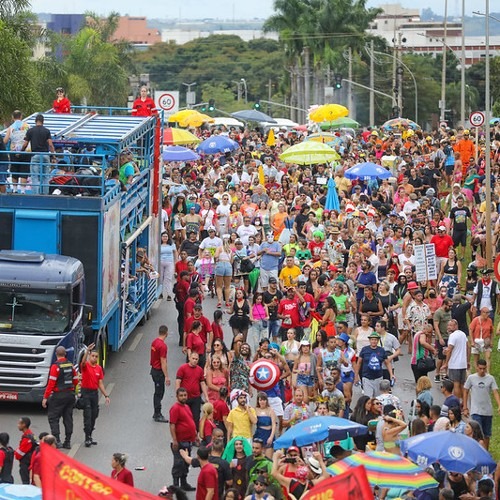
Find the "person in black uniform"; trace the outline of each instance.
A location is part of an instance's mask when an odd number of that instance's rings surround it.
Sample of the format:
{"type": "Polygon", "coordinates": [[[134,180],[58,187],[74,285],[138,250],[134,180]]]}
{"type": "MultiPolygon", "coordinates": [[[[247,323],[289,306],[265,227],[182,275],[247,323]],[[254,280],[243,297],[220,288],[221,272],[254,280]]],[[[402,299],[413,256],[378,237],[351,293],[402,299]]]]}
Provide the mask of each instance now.
{"type": "Polygon", "coordinates": [[[13,448],[9,446],[9,434],[2,432],[0,435],[0,483],[6,483],[13,484],[14,480],[12,474],[13,465],[14,459],[14,452],[13,448]]]}
{"type": "Polygon", "coordinates": [[[71,449],[71,438],[73,431],[73,412],[75,401],[75,388],[78,383],[78,375],[73,365],[66,357],[66,350],[62,345],[56,348],[56,361],[51,367],[49,373],[49,379],[42,403],[43,408],[48,408],[48,421],[50,426],[51,432],[56,438],[58,448],[71,449]],[[60,430],[59,421],[62,416],[65,432],[65,441],[61,445],[60,436],[60,430]]]}

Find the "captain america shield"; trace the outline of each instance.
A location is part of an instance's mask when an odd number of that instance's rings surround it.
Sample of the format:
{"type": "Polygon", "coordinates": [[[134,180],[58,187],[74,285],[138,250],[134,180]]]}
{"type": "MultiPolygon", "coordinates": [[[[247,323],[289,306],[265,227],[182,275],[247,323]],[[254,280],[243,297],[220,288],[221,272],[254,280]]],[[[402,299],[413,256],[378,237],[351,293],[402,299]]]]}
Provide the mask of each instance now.
{"type": "Polygon", "coordinates": [[[271,389],[278,383],[280,376],[280,370],[276,364],[264,359],[262,359],[253,363],[250,369],[249,380],[252,386],[258,390],[262,390],[263,391],[271,389]]]}

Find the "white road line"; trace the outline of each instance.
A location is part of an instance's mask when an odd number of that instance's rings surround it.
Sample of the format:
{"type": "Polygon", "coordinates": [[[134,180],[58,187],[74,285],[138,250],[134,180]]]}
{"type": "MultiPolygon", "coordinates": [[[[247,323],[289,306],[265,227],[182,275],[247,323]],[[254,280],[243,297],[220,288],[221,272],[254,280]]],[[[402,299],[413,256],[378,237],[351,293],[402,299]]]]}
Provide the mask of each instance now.
{"type": "Polygon", "coordinates": [[[72,458],[74,458],[76,454],[80,448],[82,443],[76,443],[70,448],[72,449],[68,452],[68,456],[72,458]]]}
{"type": "Polygon", "coordinates": [[[159,308],[162,302],[161,298],[160,300],[159,298],[154,304],[151,309],[156,310],[159,308]]]}
{"type": "Polygon", "coordinates": [[[143,333],[137,333],[133,341],[128,350],[128,351],[132,352],[135,351],[135,350],[143,337],[143,333]]]}

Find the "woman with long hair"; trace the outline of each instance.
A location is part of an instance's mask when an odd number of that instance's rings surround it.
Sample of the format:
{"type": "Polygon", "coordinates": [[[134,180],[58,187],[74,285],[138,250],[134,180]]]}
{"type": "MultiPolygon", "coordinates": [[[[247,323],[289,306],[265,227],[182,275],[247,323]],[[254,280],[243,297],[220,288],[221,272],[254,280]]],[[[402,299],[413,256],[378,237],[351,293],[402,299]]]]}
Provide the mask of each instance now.
{"type": "Polygon", "coordinates": [[[177,250],[171,238],[167,232],[163,232],[161,236],[160,257],[160,282],[163,288],[161,296],[166,297],[167,301],[171,301],[173,296],[173,281],[175,262],[177,262],[177,250]]]}
{"type": "Polygon", "coordinates": [[[311,351],[311,346],[308,340],[302,340],[300,343],[299,354],[294,363],[293,369],[293,373],[297,375],[296,388],[302,388],[304,393],[304,402],[307,404],[309,400],[314,398],[317,374],[316,370],[317,366],[317,360],[315,355],[311,351]]]}
{"type": "MultiPolygon", "coordinates": [[[[368,425],[368,422],[378,417],[377,413],[372,412],[372,400],[369,396],[361,395],[358,400],[351,415],[351,420],[363,425],[368,425]]],[[[373,433],[370,432],[362,436],[355,437],[354,440],[357,449],[362,452],[366,451],[367,444],[374,439],[373,433]]]]}
{"type": "Polygon", "coordinates": [[[235,295],[235,299],[229,312],[231,316],[229,320],[229,325],[231,326],[234,336],[241,334],[243,335],[243,340],[246,342],[249,327],[251,323],[250,316],[250,307],[246,297],[246,292],[242,289],[237,289],[235,295]]]}
{"type": "Polygon", "coordinates": [[[270,406],[267,394],[263,392],[259,392],[257,395],[257,403],[256,408],[257,422],[253,438],[259,438],[263,441],[265,449],[265,453],[268,458],[272,457],[273,450],[272,446],[276,435],[276,415],[274,411],[270,406]]]}
{"type": "Polygon", "coordinates": [[[323,315],[320,322],[320,328],[325,331],[328,337],[335,336],[336,331],[335,326],[336,318],[338,313],[336,301],[334,299],[331,295],[327,296],[323,306],[323,315]]]}
{"type": "Polygon", "coordinates": [[[221,308],[223,300],[223,290],[226,301],[226,306],[230,307],[230,289],[233,271],[232,265],[233,259],[233,254],[230,247],[229,240],[229,235],[223,235],[223,245],[217,248],[215,252],[214,259],[216,263],[215,269],[216,292],[218,301],[217,308],[221,308]]]}
{"type": "Polygon", "coordinates": [[[173,205],[172,212],[172,228],[174,232],[173,238],[175,242],[178,250],[181,244],[186,238],[185,226],[185,222],[184,218],[188,213],[185,196],[182,192],[177,196],[173,205]]]}
{"type": "Polygon", "coordinates": [[[269,312],[267,306],[263,301],[263,293],[255,293],[253,298],[252,305],[250,309],[251,331],[251,341],[256,349],[261,339],[265,337],[268,331],[269,312]]]}
{"type": "Polygon", "coordinates": [[[450,431],[462,434],[464,434],[465,430],[466,422],[462,418],[462,413],[459,407],[453,407],[448,409],[448,418],[450,422],[450,431]]]}
{"type": "Polygon", "coordinates": [[[208,389],[208,394],[209,402],[213,403],[220,398],[220,391],[222,387],[229,388],[229,372],[222,364],[221,359],[217,356],[212,356],[210,363],[206,371],[206,381],[208,389]]]}
{"type": "Polygon", "coordinates": [[[214,419],[214,408],[212,403],[207,402],[202,405],[202,411],[199,423],[199,426],[198,430],[202,446],[207,446],[211,444],[212,438],[212,433],[216,426],[214,419]]]}

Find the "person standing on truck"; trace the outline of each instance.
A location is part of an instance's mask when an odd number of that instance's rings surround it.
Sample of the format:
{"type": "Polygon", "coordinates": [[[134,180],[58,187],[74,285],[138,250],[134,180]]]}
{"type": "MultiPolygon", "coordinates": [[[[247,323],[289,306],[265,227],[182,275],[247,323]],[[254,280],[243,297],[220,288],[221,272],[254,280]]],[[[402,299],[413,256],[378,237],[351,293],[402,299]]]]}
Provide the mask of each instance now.
{"type": "Polygon", "coordinates": [[[149,95],[148,97],[148,90],[146,86],[141,86],[140,92],[140,96],[134,101],[132,108],[132,116],[138,116],[145,117],[159,114],[154,101],[149,95]]]}
{"type": "Polygon", "coordinates": [[[32,182],[32,194],[48,194],[49,182],[48,176],[51,170],[50,156],[46,153],[50,152],[55,153],[55,149],[52,140],[50,130],[44,126],[44,115],[38,114],[35,119],[35,126],[27,130],[21,150],[25,151],[28,145],[31,144],[31,150],[33,154],[31,161],[30,174],[32,182]]]}
{"type": "Polygon", "coordinates": [[[80,363],[81,379],[81,396],[83,404],[83,418],[85,437],[85,446],[97,445],[97,442],[93,440],[92,435],[99,412],[99,398],[98,391],[100,391],[105,398],[107,406],[110,400],[104,385],[104,372],[102,368],[98,363],[98,352],[94,349],[96,344],[90,344],[86,350],[80,363]]]}
{"type": "Polygon", "coordinates": [[[19,471],[22,483],[25,484],[30,484],[30,474],[29,469],[32,455],[34,452],[37,445],[34,435],[30,428],[31,424],[31,421],[29,417],[21,417],[18,422],[18,429],[22,434],[19,446],[14,453],[15,458],[19,461],[19,471]]]}
{"type": "Polygon", "coordinates": [[[43,408],[48,408],[48,420],[52,435],[56,436],[57,444],[57,448],[71,449],[71,438],[73,431],[73,412],[75,400],[75,388],[78,383],[78,375],[72,364],[66,357],[66,350],[62,345],[56,348],[56,362],[50,366],[49,379],[42,403],[43,408]],[[61,445],[60,436],[60,428],[59,421],[62,416],[65,430],[65,441],[61,445]]]}
{"type": "Polygon", "coordinates": [[[165,325],[160,325],[158,333],[158,337],[154,339],[151,345],[150,359],[151,371],[150,371],[154,384],[154,394],[153,398],[154,410],[153,418],[155,422],[167,423],[168,421],[163,415],[161,409],[161,404],[165,391],[165,385],[170,387],[170,380],[168,372],[167,355],[168,349],[165,341],[168,335],[168,327],[165,325]]]}
{"type": "Polygon", "coordinates": [[[67,114],[71,113],[71,104],[70,100],[66,97],[65,92],[63,87],[56,87],[56,98],[53,102],[53,107],[54,113],[63,114],[67,114]]]}

